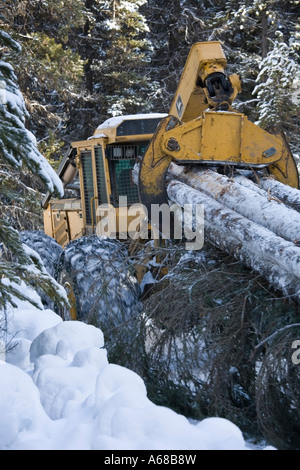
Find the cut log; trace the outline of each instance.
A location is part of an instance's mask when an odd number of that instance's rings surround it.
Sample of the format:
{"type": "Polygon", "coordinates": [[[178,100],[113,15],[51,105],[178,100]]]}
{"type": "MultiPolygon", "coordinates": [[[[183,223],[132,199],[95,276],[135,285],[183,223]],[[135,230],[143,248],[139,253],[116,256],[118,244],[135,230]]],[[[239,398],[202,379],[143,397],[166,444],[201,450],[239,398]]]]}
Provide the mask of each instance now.
{"type": "Polygon", "coordinates": [[[234,175],[234,180],[240,184],[249,188],[261,194],[267,193],[269,197],[276,198],[286,205],[290,207],[299,212],[300,212],[300,193],[299,189],[293,188],[278,181],[273,178],[269,177],[259,177],[256,182],[253,172],[247,176],[239,174],[234,175]]]}
{"type": "Polygon", "coordinates": [[[182,167],[172,164],[169,170],[169,175],[178,177],[181,181],[219,201],[221,204],[231,209],[262,226],[266,227],[277,235],[285,239],[295,243],[300,242],[300,213],[299,213],[278,200],[269,196],[267,192],[255,188],[255,184],[248,180],[250,184],[248,186],[239,184],[239,182],[211,170],[199,169],[193,169],[189,171],[183,171],[182,167]]]}
{"type": "Polygon", "coordinates": [[[240,185],[244,186],[253,191],[265,197],[269,194],[269,192],[263,189],[254,181],[248,177],[245,176],[238,173],[233,176],[234,180],[235,181],[239,183],[240,185]]]}
{"type": "Polygon", "coordinates": [[[182,207],[186,204],[204,204],[204,227],[205,239],[225,252],[232,255],[249,267],[256,271],[269,281],[274,288],[279,289],[285,294],[293,297],[300,302],[300,248],[276,235],[268,229],[246,218],[235,211],[226,207],[211,197],[177,180],[171,180],[166,187],[169,199],[182,207]]]}
{"type": "Polygon", "coordinates": [[[291,207],[296,211],[300,212],[300,192],[297,188],[293,188],[271,178],[262,178],[259,183],[261,188],[269,192],[273,197],[277,197],[279,199],[287,205],[291,207]]]}
{"type": "MultiPolygon", "coordinates": [[[[212,170],[194,168],[190,169],[171,163],[167,178],[167,193],[171,204],[175,203],[182,207],[187,204],[200,204],[204,206],[204,229],[205,239],[223,251],[231,255],[266,279],[275,289],[279,289],[285,295],[292,297],[300,303],[300,247],[295,245],[300,238],[300,214],[292,208],[300,202],[300,191],[290,188],[269,178],[263,178],[263,185],[259,186],[244,175],[240,175],[233,179],[226,177],[212,170]],[[288,202],[276,201],[277,197],[288,202]]],[[[138,164],[135,173],[135,180],[137,184],[138,164]]]]}

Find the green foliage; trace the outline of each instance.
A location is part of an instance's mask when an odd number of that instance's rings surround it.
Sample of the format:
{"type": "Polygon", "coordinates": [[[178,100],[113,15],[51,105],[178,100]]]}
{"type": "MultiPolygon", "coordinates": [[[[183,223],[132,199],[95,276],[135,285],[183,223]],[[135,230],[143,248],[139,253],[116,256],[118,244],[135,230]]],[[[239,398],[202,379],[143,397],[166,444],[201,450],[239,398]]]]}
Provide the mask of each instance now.
{"type": "Polygon", "coordinates": [[[39,29],[47,33],[49,32],[51,36],[54,36],[63,42],[67,42],[70,31],[74,28],[83,27],[85,20],[85,11],[84,6],[85,2],[82,0],[47,0],[39,1],[29,0],[27,8],[32,6],[31,15],[42,20],[38,25],[39,29]]]}
{"type": "Polygon", "coordinates": [[[38,147],[40,151],[55,170],[57,171],[61,160],[61,151],[64,146],[64,142],[58,138],[55,132],[49,131],[49,137],[46,139],[39,143],[38,147]]]}
{"type": "MultiPolygon", "coordinates": [[[[4,21],[9,25],[13,25],[15,30],[22,34],[26,34],[30,30],[34,32],[43,31],[48,35],[55,38],[60,41],[64,42],[68,40],[68,35],[73,28],[83,26],[85,19],[84,1],[80,0],[45,0],[41,1],[37,0],[1,0],[0,11],[2,13],[4,21]]],[[[18,39],[21,40],[20,36],[18,39]]]]}
{"type": "MultiPolygon", "coordinates": [[[[25,128],[25,120],[28,116],[23,97],[16,83],[17,79],[14,73],[12,66],[6,62],[2,61],[0,65],[0,157],[10,164],[18,168],[24,162],[29,169],[39,176],[51,192],[55,191],[59,194],[62,194],[62,184],[52,168],[46,162],[36,147],[36,138],[25,128]]],[[[7,37],[6,33],[2,33],[0,40],[7,41],[7,37]]]]}
{"type": "Polygon", "coordinates": [[[78,90],[82,80],[84,62],[78,54],[67,48],[63,48],[62,43],[57,43],[55,39],[48,36],[44,33],[34,33],[29,36],[24,49],[24,54],[21,66],[17,67],[15,71],[19,71],[21,76],[21,69],[26,69],[26,73],[30,75],[35,75],[38,82],[38,86],[42,88],[49,93],[54,91],[60,95],[68,94],[73,91],[78,90]]]}
{"type": "Polygon", "coordinates": [[[292,123],[293,117],[296,113],[296,108],[300,98],[300,90],[296,85],[300,72],[300,66],[292,57],[296,55],[297,51],[290,47],[282,41],[282,35],[273,44],[272,50],[270,50],[266,57],[260,64],[260,72],[257,78],[258,83],[254,91],[258,95],[259,101],[257,108],[259,115],[258,124],[265,128],[275,126],[282,129],[289,129],[292,123]]]}
{"type": "Polygon", "coordinates": [[[21,58],[12,53],[8,56],[19,79],[20,88],[25,96],[27,108],[30,113],[29,124],[32,131],[39,140],[47,139],[49,131],[56,133],[57,139],[61,139],[73,105],[78,99],[78,94],[81,89],[85,62],[75,50],[68,45],[69,33],[76,28],[82,28],[86,19],[84,4],[81,0],[67,1],[59,1],[47,0],[40,2],[33,0],[20,0],[14,5],[10,1],[5,1],[0,6],[5,12],[5,23],[2,27],[13,36],[22,46],[23,52],[21,58]]]}
{"type": "MultiPolygon", "coordinates": [[[[43,181],[51,192],[56,189],[58,194],[62,194],[62,185],[54,171],[37,149],[35,137],[25,128],[25,119],[28,115],[22,95],[18,87],[12,66],[3,60],[0,64],[0,81],[1,85],[0,94],[0,155],[2,164],[6,161],[15,168],[20,168],[23,162],[43,181]]],[[[68,303],[65,293],[44,268],[37,254],[25,247],[21,242],[18,232],[6,221],[0,219],[0,241],[1,245],[0,262],[0,277],[1,281],[0,290],[1,294],[0,301],[0,309],[4,309],[9,305],[14,305],[14,297],[35,302],[27,292],[22,285],[22,281],[27,285],[42,289],[45,293],[57,301],[68,303]]],[[[1,200],[0,212],[2,213],[2,204],[11,202],[15,198],[20,205],[20,195],[15,192],[16,185],[12,186],[13,177],[9,171],[9,167],[6,167],[7,173],[3,171],[0,177],[1,187],[1,200]]],[[[2,44],[20,52],[20,48],[5,32],[1,32],[0,39],[2,44]]],[[[7,217],[6,211],[3,217],[7,217]]]]}
{"type": "Polygon", "coordinates": [[[23,286],[30,286],[37,290],[41,289],[47,295],[58,303],[68,305],[68,301],[65,292],[47,272],[44,267],[38,255],[33,251],[23,245],[20,239],[19,233],[3,221],[0,221],[0,235],[1,247],[0,270],[0,280],[1,278],[0,290],[1,294],[0,299],[0,311],[7,308],[8,305],[15,306],[14,296],[19,299],[28,301],[40,309],[42,305],[36,301],[32,296],[31,292],[23,286]]]}
{"type": "Polygon", "coordinates": [[[117,1],[106,1],[98,0],[95,4],[98,10],[95,23],[89,32],[92,36],[101,38],[101,45],[96,57],[90,58],[90,66],[93,73],[93,89],[102,96],[102,101],[108,115],[128,114],[149,109],[148,94],[153,92],[154,85],[150,83],[146,72],[149,64],[151,49],[151,44],[146,38],[146,34],[149,30],[144,17],[139,11],[140,6],[144,4],[145,0],[117,1]]]}
{"type": "Polygon", "coordinates": [[[8,165],[0,165],[0,219],[4,221],[17,230],[37,230],[43,228],[43,221],[41,205],[42,194],[37,190],[32,189],[32,186],[42,189],[44,188],[39,179],[27,171],[14,169],[8,165]]]}

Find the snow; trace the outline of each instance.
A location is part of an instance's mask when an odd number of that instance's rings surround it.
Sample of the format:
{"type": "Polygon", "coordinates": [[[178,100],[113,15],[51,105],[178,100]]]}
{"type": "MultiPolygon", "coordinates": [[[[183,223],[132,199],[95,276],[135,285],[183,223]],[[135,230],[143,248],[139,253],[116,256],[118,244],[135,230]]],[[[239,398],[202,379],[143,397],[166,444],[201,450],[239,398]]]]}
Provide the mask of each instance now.
{"type": "MultiPolygon", "coordinates": [[[[299,238],[300,226],[300,214],[291,208],[284,205],[281,201],[271,197],[269,193],[265,191],[260,193],[256,190],[257,186],[250,181],[247,187],[239,184],[238,180],[233,181],[226,176],[219,175],[210,170],[203,171],[194,173],[201,178],[201,190],[226,206],[251,220],[268,228],[280,237],[293,242],[299,238]],[[251,201],[251,206],[248,202],[251,201]]],[[[300,194],[298,190],[298,199],[300,194]]],[[[174,164],[172,168],[176,168],[174,164]]]]}
{"type": "Polygon", "coordinates": [[[151,272],[152,271],[147,271],[142,280],[140,286],[142,294],[143,293],[146,286],[147,285],[152,285],[158,282],[153,276],[151,272]]]}
{"type": "Polygon", "coordinates": [[[16,167],[21,167],[23,161],[35,174],[39,175],[46,185],[48,190],[52,193],[56,191],[59,195],[63,196],[64,191],[62,182],[57,174],[50,164],[38,150],[36,138],[25,126],[25,120],[29,117],[23,96],[17,84],[17,78],[14,73],[12,66],[4,61],[0,61],[0,112],[1,116],[0,125],[0,142],[1,148],[4,158],[16,167]]]}
{"type": "MultiPolygon", "coordinates": [[[[38,261],[38,267],[31,262],[31,264],[23,265],[23,269],[29,273],[31,273],[37,276],[42,276],[49,279],[49,275],[39,254],[25,243],[22,243],[22,248],[25,254],[28,255],[29,259],[38,261]]],[[[69,303],[68,298],[65,289],[50,275],[51,282],[55,288],[56,292],[59,294],[60,298],[65,300],[66,305],[70,304],[69,303]]],[[[21,292],[24,288],[22,284],[21,292]]]]}
{"type": "MultiPolygon", "coordinates": [[[[144,382],[136,373],[108,361],[102,332],[94,326],[75,321],[64,321],[51,310],[39,310],[27,302],[15,299],[17,307],[8,311],[6,337],[0,339],[8,344],[9,350],[0,363],[0,450],[7,450],[180,450],[250,450],[238,426],[225,419],[214,417],[191,423],[188,419],[165,407],[155,405],[148,398],[144,382]]],[[[27,291],[26,295],[38,295],[27,291]]],[[[267,445],[266,449],[275,449],[267,445]]]]}
{"type": "Polygon", "coordinates": [[[101,138],[106,138],[107,136],[107,135],[103,133],[99,133],[99,134],[94,135],[88,138],[88,140],[101,138]]]}

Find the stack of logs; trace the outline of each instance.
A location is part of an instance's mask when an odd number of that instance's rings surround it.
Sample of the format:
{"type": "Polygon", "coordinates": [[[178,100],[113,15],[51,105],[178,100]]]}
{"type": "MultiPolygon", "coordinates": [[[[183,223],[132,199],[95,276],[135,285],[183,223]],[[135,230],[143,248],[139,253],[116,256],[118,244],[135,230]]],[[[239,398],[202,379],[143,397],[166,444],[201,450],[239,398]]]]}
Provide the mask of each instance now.
{"type": "Polygon", "coordinates": [[[180,167],[172,163],[169,168],[167,186],[167,193],[170,201],[182,207],[186,204],[204,204],[204,229],[205,239],[228,254],[232,254],[243,263],[266,278],[273,287],[282,291],[284,295],[293,297],[296,301],[300,302],[300,191],[285,185],[269,177],[263,177],[255,182],[247,176],[236,172],[235,176],[227,177],[211,169],[180,167]]]}
{"type": "MultiPolygon", "coordinates": [[[[166,189],[170,205],[176,204],[182,207],[187,204],[199,204],[204,206],[204,238],[211,244],[232,255],[248,267],[259,273],[276,289],[300,303],[300,190],[291,187],[283,184],[271,177],[261,176],[251,171],[235,171],[231,177],[220,174],[218,171],[201,166],[187,167],[171,163],[167,175],[166,189]]],[[[138,184],[139,164],[133,170],[133,181],[138,184]]]]}

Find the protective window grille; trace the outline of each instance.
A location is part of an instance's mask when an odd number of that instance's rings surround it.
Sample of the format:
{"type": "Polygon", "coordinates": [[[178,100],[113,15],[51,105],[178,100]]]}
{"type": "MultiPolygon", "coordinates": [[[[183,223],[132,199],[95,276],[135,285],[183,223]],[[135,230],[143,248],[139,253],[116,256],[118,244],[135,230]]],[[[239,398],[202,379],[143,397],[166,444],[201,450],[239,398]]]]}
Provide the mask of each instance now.
{"type": "Polygon", "coordinates": [[[110,160],[123,160],[136,159],[137,155],[137,148],[141,146],[135,145],[113,145],[109,147],[109,156],[110,160]]]}
{"type": "Polygon", "coordinates": [[[149,118],[147,119],[140,119],[123,121],[117,128],[117,136],[131,135],[154,134],[162,118],[149,118]]]}
{"type": "Polygon", "coordinates": [[[133,167],[138,156],[143,156],[148,145],[147,141],[133,145],[112,145],[107,148],[107,154],[109,161],[112,192],[112,203],[116,206],[118,205],[120,196],[127,196],[127,203],[131,204],[139,202],[138,187],[133,183],[131,175],[133,167]]]}
{"type": "MultiPolygon", "coordinates": [[[[93,172],[91,151],[85,151],[81,153],[81,159],[83,179],[84,193],[84,200],[86,216],[86,224],[91,224],[92,223],[91,200],[94,196],[93,172]]],[[[95,213],[94,216],[95,218],[95,213]]]]}
{"type": "Polygon", "coordinates": [[[106,185],[105,174],[102,149],[101,147],[96,147],[95,150],[96,172],[97,179],[98,199],[98,204],[108,203],[107,196],[106,185]]]}

